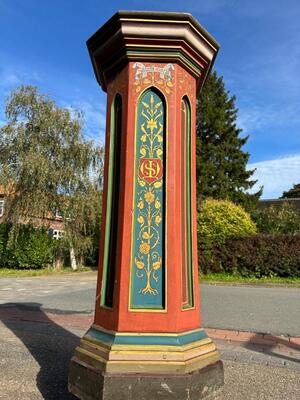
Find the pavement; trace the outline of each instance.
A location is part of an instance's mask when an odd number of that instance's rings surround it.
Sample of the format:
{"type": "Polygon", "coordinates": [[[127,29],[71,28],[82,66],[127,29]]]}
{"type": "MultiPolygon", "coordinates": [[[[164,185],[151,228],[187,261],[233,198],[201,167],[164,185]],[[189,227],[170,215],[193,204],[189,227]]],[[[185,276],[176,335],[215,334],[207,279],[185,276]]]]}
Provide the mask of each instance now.
{"type": "MultiPolygon", "coordinates": [[[[92,321],[95,292],[95,274],[80,274],[69,276],[22,278],[0,278],[0,366],[1,370],[0,387],[0,400],[76,400],[67,390],[67,378],[69,362],[75,346],[92,321]]],[[[203,324],[207,332],[218,345],[225,368],[225,384],[222,400],[262,399],[267,400],[300,400],[300,320],[299,316],[300,296],[300,289],[286,288],[262,288],[200,285],[203,311],[203,324]],[[282,325],[277,320],[282,316],[283,320],[282,325]],[[290,317],[296,319],[290,322],[290,317]]]]}

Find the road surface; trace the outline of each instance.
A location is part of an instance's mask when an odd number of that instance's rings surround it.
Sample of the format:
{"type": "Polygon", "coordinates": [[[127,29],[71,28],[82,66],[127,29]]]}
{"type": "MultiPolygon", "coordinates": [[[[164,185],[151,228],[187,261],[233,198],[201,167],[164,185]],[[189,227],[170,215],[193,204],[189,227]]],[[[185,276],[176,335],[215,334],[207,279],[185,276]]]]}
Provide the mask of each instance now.
{"type": "MultiPolygon", "coordinates": [[[[202,320],[204,327],[239,330],[246,331],[288,335],[293,336],[300,336],[300,288],[229,286],[201,284],[200,288],[201,292],[202,320]]],[[[0,278],[0,304],[15,303],[27,304],[36,302],[42,305],[42,309],[55,312],[92,314],[94,309],[96,274],[87,273],[74,275],[24,278],[0,278]]]]}

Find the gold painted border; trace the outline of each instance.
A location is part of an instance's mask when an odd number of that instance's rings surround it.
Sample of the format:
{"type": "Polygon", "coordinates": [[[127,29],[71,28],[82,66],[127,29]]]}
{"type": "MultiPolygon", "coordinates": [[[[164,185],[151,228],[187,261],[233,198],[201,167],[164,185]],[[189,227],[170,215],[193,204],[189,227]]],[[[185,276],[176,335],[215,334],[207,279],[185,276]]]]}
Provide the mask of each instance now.
{"type": "Polygon", "coordinates": [[[152,84],[145,87],[143,91],[139,95],[136,100],[135,113],[134,143],[134,164],[133,194],[132,203],[133,207],[134,205],[136,190],[136,173],[135,169],[136,163],[136,147],[137,125],[137,106],[142,95],[149,89],[153,87],[161,93],[165,101],[166,109],[166,128],[165,132],[166,140],[166,163],[165,174],[166,172],[165,181],[165,188],[166,192],[165,199],[165,309],[137,309],[131,307],[131,294],[132,272],[133,248],[133,238],[134,222],[132,216],[131,237],[131,243],[130,266],[129,295],[128,310],[130,312],[162,313],[167,313],[168,309],[168,289],[167,280],[168,276],[167,259],[168,259],[167,252],[167,223],[168,219],[167,204],[168,204],[167,197],[168,157],[168,121],[169,115],[168,108],[168,101],[166,95],[162,91],[162,90],[153,84],[152,84]]]}
{"type": "Polygon", "coordinates": [[[133,332],[128,332],[130,331],[123,332],[115,331],[106,329],[95,324],[92,324],[91,327],[92,328],[101,332],[101,331],[105,333],[111,334],[119,336],[129,336],[127,335],[134,336],[167,336],[178,337],[190,334],[201,331],[205,331],[204,328],[198,328],[181,332],[176,333],[160,332],[162,333],[156,332],[139,332],[141,333],[133,332]]]}
{"type": "MultiPolygon", "coordinates": [[[[125,53],[116,61],[110,64],[109,68],[103,68],[103,71],[110,70],[120,63],[119,62],[125,59],[136,61],[139,58],[143,60],[147,59],[148,63],[150,59],[152,62],[157,60],[158,54],[156,53],[144,52],[133,49],[135,45],[131,44],[125,47],[125,53]]],[[[183,64],[190,72],[198,77],[200,77],[205,67],[200,66],[199,62],[196,62],[197,65],[193,64],[189,61],[185,55],[185,53],[180,51],[183,47],[178,47],[179,51],[179,54],[171,54],[172,61],[174,64],[178,60],[182,62],[183,64]]],[[[170,54],[162,52],[163,53],[158,55],[161,59],[165,59],[170,60],[170,54]]],[[[165,49],[169,50],[170,46],[167,46],[163,45],[165,46],[160,46],[161,49],[165,49]]],[[[144,47],[148,45],[143,45],[144,47]]],[[[140,45],[137,47],[141,47],[140,45]]],[[[189,57],[193,58],[192,56],[189,57]]]]}
{"type": "MultiPolygon", "coordinates": [[[[129,56],[134,56],[136,60],[137,57],[142,57],[142,59],[149,58],[150,60],[157,59],[158,55],[157,53],[152,53],[148,52],[142,53],[144,52],[135,51],[133,48],[132,51],[128,45],[128,49],[126,49],[126,55],[129,56]]],[[[182,61],[185,66],[196,75],[200,76],[203,70],[203,68],[198,68],[192,67],[192,63],[188,61],[186,57],[180,52],[179,51],[178,57],[174,57],[175,59],[177,58],[182,61]]],[[[164,54],[159,54],[160,59],[161,58],[165,58],[170,59],[170,54],[166,53],[164,54]]],[[[119,63],[117,62],[112,65],[119,63]]]]}
{"type": "MultiPolygon", "coordinates": [[[[171,50],[176,49],[181,53],[184,53],[180,55],[184,57],[188,56],[191,60],[195,62],[195,67],[198,66],[200,71],[203,68],[199,63],[194,56],[184,50],[182,46],[166,45],[167,44],[157,46],[155,45],[142,43],[144,44],[137,44],[131,43],[126,46],[126,49],[128,49],[128,51],[131,51],[131,48],[143,48],[158,49],[158,50],[163,52],[163,49],[171,50]]],[[[199,54],[199,56],[203,62],[208,63],[209,61],[205,59],[202,55],[199,54]]],[[[170,42],[174,40],[174,41],[177,39],[168,39],[170,42]]],[[[190,49],[195,52],[195,50],[193,49],[187,44],[190,49]]],[[[155,53],[140,53],[143,54],[150,54],[150,55],[155,53]]],[[[185,60],[190,64],[189,60],[185,60]]],[[[127,38],[126,36],[125,39],[127,38]]]]}

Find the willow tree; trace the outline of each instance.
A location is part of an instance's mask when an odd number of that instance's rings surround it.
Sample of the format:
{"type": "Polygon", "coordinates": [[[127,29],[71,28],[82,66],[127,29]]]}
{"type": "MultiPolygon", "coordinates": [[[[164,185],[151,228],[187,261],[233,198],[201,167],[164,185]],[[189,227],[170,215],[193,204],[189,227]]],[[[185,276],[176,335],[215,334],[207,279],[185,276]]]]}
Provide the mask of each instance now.
{"type": "Polygon", "coordinates": [[[102,148],[95,146],[93,142],[86,139],[83,133],[83,122],[82,113],[59,107],[47,95],[39,93],[38,88],[31,86],[21,86],[12,92],[6,102],[5,113],[7,121],[5,125],[0,128],[0,184],[6,195],[5,212],[5,218],[12,226],[12,231],[15,235],[24,223],[36,226],[45,226],[55,212],[59,212],[63,217],[64,232],[63,239],[58,243],[61,247],[67,244],[71,252],[71,257],[75,268],[74,255],[80,256],[91,246],[92,238],[99,219],[101,196],[99,181],[102,170],[103,158],[102,148]]]}

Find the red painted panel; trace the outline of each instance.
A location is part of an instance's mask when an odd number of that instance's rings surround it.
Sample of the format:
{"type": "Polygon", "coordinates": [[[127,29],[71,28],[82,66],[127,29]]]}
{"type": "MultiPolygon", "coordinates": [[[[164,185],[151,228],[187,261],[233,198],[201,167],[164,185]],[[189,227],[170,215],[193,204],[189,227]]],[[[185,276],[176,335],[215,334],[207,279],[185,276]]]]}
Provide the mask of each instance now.
{"type": "MultiPolygon", "coordinates": [[[[110,116],[110,111],[112,100],[117,92],[121,94],[123,103],[123,116],[122,160],[121,195],[122,199],[120,211],[120,244],[118,250],[114,306],[111,311],[100,307],[100,291],[101,287],[104,241],[104,235],[101,235],[96,306],[95,323],[107,329],[131,332],[181,332],[200,327],[200,316],[198,286],[196,218],[195,114],[196,84],[194,78],[178,64],[163,71],[167,64],[155,63],[142,63],[149,71],[146,78],[136,74],[137,68],[131,61],[108,87],[106,144],[109,144],[110,116]],[[131,248],[133,205],[134,149],[135,114],[138,98],[145,88],[155,86],[163,93],[166,99],[167,109],[167,220],[166,232],[167,236],[166,244],[167,272],[166,276],[167,308],[164,312],[138,311],[129,311],[131,248]],[[182,311],[181,281],[182,277],[181,268],[182,241],[180,232],[182,224],[181,212],[182,202],[181,193],[182,189],[181,168],[180,107],[181,99],[185,94],[189,97],[191,105],[192,149],[192,196],[193,252],[195,296],[195,309],[182,311]],[[165,80],[161,78],[162,71],[171,72],[172,80],[165,80]],[[156,72],[150,72],[154,65],[156,72]]],[[[105,160],[105,180],[101,231],[104,232],[105,223],[108,165],[108,146],[106,146],[105,160]]]]}

